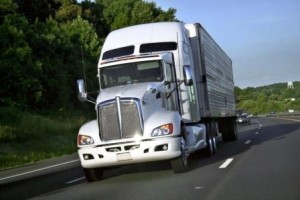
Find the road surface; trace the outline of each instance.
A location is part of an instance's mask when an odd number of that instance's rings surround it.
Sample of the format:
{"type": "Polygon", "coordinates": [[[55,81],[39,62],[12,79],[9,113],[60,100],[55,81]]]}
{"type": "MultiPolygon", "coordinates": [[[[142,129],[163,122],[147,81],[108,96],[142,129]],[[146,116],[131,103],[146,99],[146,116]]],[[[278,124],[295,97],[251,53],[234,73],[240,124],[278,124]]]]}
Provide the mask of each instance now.
{"type": "Polygon", "coordinates": [[[238,141],[218,144],[218,153],[211,158],[206,158],[199,154],[195,154],[190,157],[190,171],[182,174],[174,174],[168,161],[125,166],[108,169],[105,173],[105,178],[101,181],[89,183],[85,180],[76,154],[62,158],[46,161],[39,164],[9,171],[0,172],[0,199],[105,199],[121,200],[131,199],[178,199],[182,200],[197,199],[248,200],[258,200],[275,199],[296,200],[300,199],[300,121],[293,121],[271,118],[252,118],[252,125],[242,125],[238,127],[239,133],[238,141]]]}

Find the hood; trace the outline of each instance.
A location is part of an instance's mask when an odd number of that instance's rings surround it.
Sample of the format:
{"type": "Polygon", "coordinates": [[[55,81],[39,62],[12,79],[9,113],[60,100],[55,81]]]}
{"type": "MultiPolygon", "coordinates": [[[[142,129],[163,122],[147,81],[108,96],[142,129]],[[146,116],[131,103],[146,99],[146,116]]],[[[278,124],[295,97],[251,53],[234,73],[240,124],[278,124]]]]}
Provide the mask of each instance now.
{"type": "Polygon", "coordinates": [[[115,99],[117,95],[118,96],[122,98],[135,98],[142,99],[144,96],[149,85],[150,86],[151,85],[157,88],[163,84],[155,82],[151,83],[147,82],[148,83],[140,83],[124,85],[115,87],[111,87],[106,89],[103,89],[98,96],[97,100],[97,104],[108,100],[115,99]]]}

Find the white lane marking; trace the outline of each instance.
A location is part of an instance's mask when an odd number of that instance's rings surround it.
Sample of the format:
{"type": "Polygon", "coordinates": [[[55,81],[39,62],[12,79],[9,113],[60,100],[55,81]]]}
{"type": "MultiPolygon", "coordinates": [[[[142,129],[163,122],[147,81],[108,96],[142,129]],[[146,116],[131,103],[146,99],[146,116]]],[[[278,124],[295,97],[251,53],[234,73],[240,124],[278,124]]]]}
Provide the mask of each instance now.
{"type": "Polygon", "coordinates": [[[68,182],[65,183],[67,184],[71,184],[78,181],[85,179],[85,177],[81,177],[79,178],[78,178],[74,180],[72,180],[68,182]]]}
{"type": "Polygon", "coordinates": [[[259,134],[258,130],[256,133],[255,131],[255,135],[258,135],[259,134]]]}
{"type": "Polygon", "coordinates": [[[259,121],[255,120],[255,121],[258,125],[258,126],[259,131],[262,127],[262,125],[259,121]]]}
{"type": "Polygon", "coordinates": [[[244,143],[246,144],[250,144],[251,142],[251,140],[248,140],[244,143]]]}
{"type": "Polygon", "coordinates": [[[197,190],[204,189],[204,187],[200,186],[196,186],[195,189],[197,190]]]}
{"type": "Polygon", "coordinates": [[[30,171],[14,175],[2,178],[0,178],[0,181],[13,178],[16,177],[25,175],[33,173],[40,171],[42,171],[48,169],[57,167],[68,164],[79,161],[79,159],[75,159],[77,160],[74,160],[66,162],[61,163],[54,165],[53,165],[46,167],[30,171]]]}
{"type": "Polygon", "coordinates": [[[219,168],[219,169],[226,168],[233,160],[233,158],[230,158],[226,160],[219,168]]]}

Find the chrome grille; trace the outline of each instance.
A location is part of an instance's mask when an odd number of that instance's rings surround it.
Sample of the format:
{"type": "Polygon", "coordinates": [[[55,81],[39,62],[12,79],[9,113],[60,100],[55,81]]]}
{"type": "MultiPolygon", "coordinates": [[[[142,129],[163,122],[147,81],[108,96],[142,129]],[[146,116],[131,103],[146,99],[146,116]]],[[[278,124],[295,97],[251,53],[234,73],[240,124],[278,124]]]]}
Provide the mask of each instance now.
{"type": "Polygon", "coordinates": [[[133,137],[137,134],[140,134],[141,136],[141,128],[138,111],[137,104],[129,102],[123,102],[125,103],[121,103],[121,109],[122,121],[123,127],[122,125],[123,131],[123,136],[124,138],[133,137]]]}
{"type": "Polygon", "coordinates": [[[142,123],[139,106],[139,102],[137,100],[129,99],[125,99],[115,98],[117,99],[104,104],[100,104],[98,108],[99,112],[99,120],[101,139],[105,141],[126,138],[130,138],[136,135],[142,135],[142,123]],[[118,110],[118,100],[120,107],[118,110]]]}
{"type": "Polygon", "coordinates": [[[99,112],[100,116],[99,121],[100,119],[100,124],[102,136],[103,139],[106,140],[120,139],[120,134],[118,122],[117,107],[115,103],[111,103],[113,104],[108,104],[104,106],[100,106],[99,112]]]}

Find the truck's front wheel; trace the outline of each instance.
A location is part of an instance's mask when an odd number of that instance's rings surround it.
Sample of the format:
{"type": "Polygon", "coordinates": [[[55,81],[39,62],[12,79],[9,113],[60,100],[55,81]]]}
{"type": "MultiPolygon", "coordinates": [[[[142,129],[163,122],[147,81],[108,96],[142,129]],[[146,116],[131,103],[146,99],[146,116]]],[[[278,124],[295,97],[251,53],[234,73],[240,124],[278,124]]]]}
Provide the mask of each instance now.
{"type": "Polygon", "coordinates": [[[206,125],[206,141],[207,145],[205,149],[204,148],[205,155],[208,157],[212,157],[215,153],[216,155],[217,149],[216,134],[216,124],[213,122],[208,122],[204,125],[206,125]]]}
{"type": "Polygon", "coordinates": [[[85,176],[88,182],[92,182],[101,180],[103,177],[103,169],[101,168],[93,168],[89,169],[87,168],[83,168],[85,176]]]}
{"type": "Polygon", "coordinates": [[[175,159],[171,160],[171,165],[174,172],[175,173],[182,173],[188,170],[189,166],[188,165],[188,153],[185,147],[185,141],[183,137],[181,139],[181,156],[175,159]]]}

